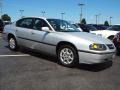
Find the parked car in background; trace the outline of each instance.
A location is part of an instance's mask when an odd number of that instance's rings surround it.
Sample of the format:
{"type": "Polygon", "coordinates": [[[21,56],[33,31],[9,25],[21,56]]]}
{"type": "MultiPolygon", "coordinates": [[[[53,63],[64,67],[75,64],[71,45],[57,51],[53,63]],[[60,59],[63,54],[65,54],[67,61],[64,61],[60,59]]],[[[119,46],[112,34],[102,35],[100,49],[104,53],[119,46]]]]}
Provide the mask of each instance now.
{"type": "Polygon", "coordinates": [[[25,17],[27,18],[23,18],[14,23],[10,25],[6,25],[4,29],[3,36],[3,37],[7,42],[8,40],[9,48],[12,50],[17,50],[19,46],[23,46],[28,48],[46,53],[50,55],[54,55],[58,57],[58,59],[62,65],[69,67],[75,66],[78,63],[94,64],[99,63],[107,62],[112,60],[115,52],[115,47],[113,43],[110,40],[97,36],[96,35],[84,32],[81,32],[72,25],[66,21],[58,19],[43,18],[37,17],[25,17]]]}
{"type": "Polygon", "coordinates": [[[120,32],[120,25],[114,25],[110,27],[105,30],[99,30],[90,32],[100,36],[107,38],[111,40],[112,40],[117,33],[120,32]]]}
{"type": "Polygon", "coordinates": [[[3,32],[4,24],[2,20],[0,18],[0,33],[2,33],[3,32]]]}
{"type": "Polygon", "coordinates": [[[120,32],[118,33],[117,33],[113,39],[113,42],[117,49],[118,53],[120,53],[120,32]]]}
{"type": "Polygon", "coordinates": [[[4,25],[12,24],[12,22],[10,21],[3,21],[4,25]]]}
{"type": "Polygon", "coordinates": [[[106,26],[101,24],[89,24],[92,25],[98,30],[104,30],[108,28],[110,26],[106,26]]]}
{"type": "Polygon", "coordinates": [[[84,32],[96,31],[97,30],[94,26],[87,24],[78,24],[79,26],[83,31],[84,32]]]}

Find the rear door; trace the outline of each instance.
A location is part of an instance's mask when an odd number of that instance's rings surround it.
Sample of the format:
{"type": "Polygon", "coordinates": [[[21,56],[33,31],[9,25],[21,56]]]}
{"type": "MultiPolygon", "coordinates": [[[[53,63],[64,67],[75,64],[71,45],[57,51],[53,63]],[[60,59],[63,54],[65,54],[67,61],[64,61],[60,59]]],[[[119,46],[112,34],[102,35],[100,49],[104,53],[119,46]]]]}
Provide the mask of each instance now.
{"type": "Polygon", "coordinates": [[[16,34],[19,45],[26,46],[26,47],[30,47],[30,40],[29,36],[31,35],[31,32],[33,28],[33,18],[26,18],[22,19],[16,22],[16,34]]]}

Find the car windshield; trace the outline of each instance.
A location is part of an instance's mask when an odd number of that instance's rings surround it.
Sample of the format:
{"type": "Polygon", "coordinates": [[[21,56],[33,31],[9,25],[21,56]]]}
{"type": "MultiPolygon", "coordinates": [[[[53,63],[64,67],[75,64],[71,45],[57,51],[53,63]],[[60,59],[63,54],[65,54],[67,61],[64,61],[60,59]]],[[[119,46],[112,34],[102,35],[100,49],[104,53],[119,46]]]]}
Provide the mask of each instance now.
{"type": "Polygon", "coordinates": [[[113,26],[112,26],[106,29],[109,30],[120,31],[120,25],[115,25],[113,26]]]}
{"type": "Polygon", "coordinates": [[[74,26],[66,21],[58,19],[47,19],[48,21],[55,30],[55,31],[62,32],[80,32],[80,30],[79,30],[74,26]]]}

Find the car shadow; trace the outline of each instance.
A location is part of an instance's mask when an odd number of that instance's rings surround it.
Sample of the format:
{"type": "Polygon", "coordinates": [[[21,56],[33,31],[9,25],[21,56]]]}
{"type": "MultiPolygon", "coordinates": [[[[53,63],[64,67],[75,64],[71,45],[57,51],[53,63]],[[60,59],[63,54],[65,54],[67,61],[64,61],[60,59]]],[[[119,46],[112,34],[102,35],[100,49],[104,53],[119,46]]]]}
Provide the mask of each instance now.
{"type": "MultiPolygon", "coordinates": [[[[38,57],[38,58],[46,59],[46,60],[53,61],[53,62],[56,62],[57,61],[57,58],[47,54],[44,54],[44,53],[40,53],[41,52],[35,51],[35,50],[31,50],[32,49],[24,48],[24,47],[20,47],[17,51],[15,51],[17,53],[17,52],[20,52],[24,54],[28,54],[32,56],[38,57]]],[[[9,46],[5,46],[5,48],[9,49],[9,46]]],[[[11,51],[11,50],[10,50],[11,51]]],[[[13,52],[14,52],[14,51],[13,52]]]]}
{"type": "MultiPolygon", "coordinates": [[[[84,70],[95,72],[98,72],[106,69],[111,67],[113,63],[114,62],[110,61],[108,62],[97,64],[91,64],[93,65],[89,64],[79,64],[72,68],[74,68],[84,70]]],[[[58,61],[57,59],[58,58],[47,54],[38,52],[39,51],[34,51],[30,49],[25,48],[21,48],[17,51],[24,53],[25,54],[31,54],[29,55],[33,56],[44,59],[51,62],[56,63],[60,65],[61,65],[58,61]]],[[[10,47],[6,46],[4,47],[8,48],[10,47]]]]}
{"type": "Polygon", "coordinates": [[[30,54],[28,55],[34,56],[39,58],[44,59],[48,61],[55,62],[53,63],[58,63],[57,57],[54,57],[54,56],[43,53],[33,50],[25,48],[20,48],[19,51],[25,54],[30,54]]]}
{"type": "Polygon", "coordinates": [[[107,62],[98,64],[81,64],[77,65],[77,67],[75,68],[80,69],[90,71],[97,72],[102,71],[106,69],[111,67],[113,64],[113,62],[111,61],[107,62]]]}

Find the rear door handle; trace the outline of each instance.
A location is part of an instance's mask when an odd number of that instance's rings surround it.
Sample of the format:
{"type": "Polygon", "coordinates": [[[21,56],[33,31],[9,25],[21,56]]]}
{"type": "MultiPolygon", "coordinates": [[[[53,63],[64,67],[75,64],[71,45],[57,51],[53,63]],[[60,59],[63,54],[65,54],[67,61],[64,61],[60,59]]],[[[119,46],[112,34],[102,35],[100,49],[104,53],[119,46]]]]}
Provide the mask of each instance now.
{"type": "Polygon", "coordinates": [[[18,30],[15,31],[18,32],[18,30]]]}

